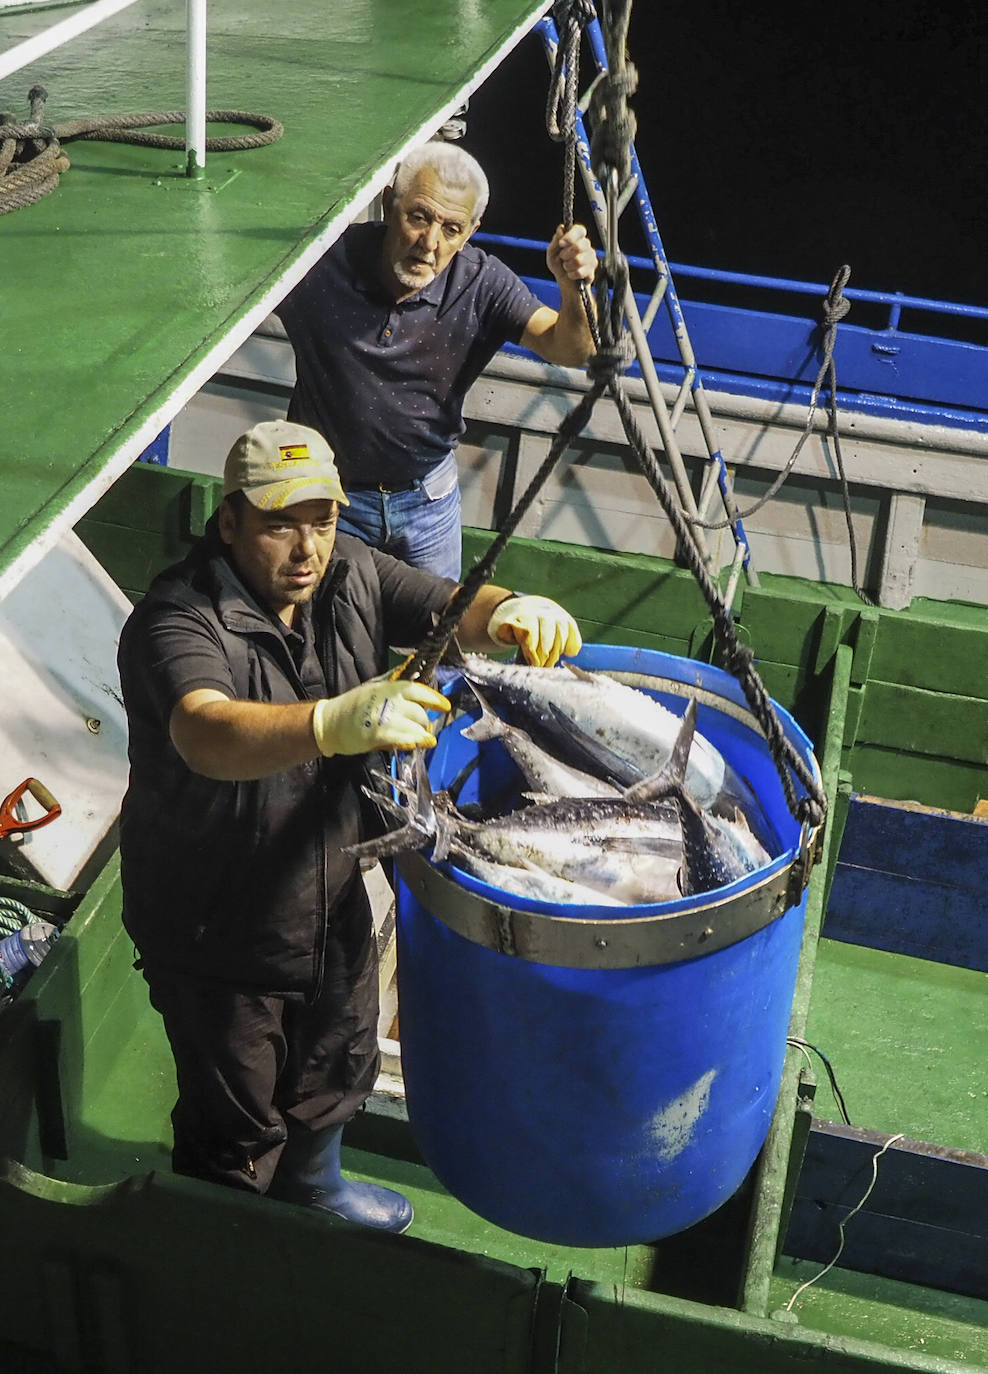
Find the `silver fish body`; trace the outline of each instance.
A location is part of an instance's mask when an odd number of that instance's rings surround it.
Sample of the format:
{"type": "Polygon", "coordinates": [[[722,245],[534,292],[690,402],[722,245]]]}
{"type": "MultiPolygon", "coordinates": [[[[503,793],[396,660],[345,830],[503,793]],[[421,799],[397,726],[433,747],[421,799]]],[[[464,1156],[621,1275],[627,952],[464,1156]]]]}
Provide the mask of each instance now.
{"type": "Polygon", "coordinates": [[[620,799],[565,799],[526,807],[482,822],[467,820],[441,794],[436,797],[437,837],[434,858],[441,861],[452,848],[467,849],[491,862],[511,868],[535,867],[564,880],[607,895],[620,904],[640,905],[670,900],[680,895],[678,879],[683,853],[681,829],[676,807],[668,803],[643,803],[629,806],[620,799]]]}
{"type": "Polygon", "coordinates": [[[713,814],[698,805],[685,783],[688,759],[692,756],[697,710],[692,700],[677,728],[668,759],[658,772],[616,797],[572,797],[543,802],[479,821],[461,813],[446,790],[433,794],[421,750],[413,753],[414,786],[408,776],[394,782],[407,804],[388,801],[386,807],[403,823],[397,831],[347,850],[352,854],[381,856],[431,846],[436,863],[451,858],[456,865],[505,891],[561,903],[643,905],[660,903],[726,886],[771,860],[740,812],[732,818],[713,814]]]}
{"type": "MultiPolygon", "coordinates": [[[[478,655],[466,655],[460,669],[469,682],[478,684],[495,703],[520,722],[532,737],[573,763],[573,755],[564,751],[579,744],[579,734],[597,743],[625,768],[611,777],[624,788],[660,771],[670,759],[682,719],[646,693],[598,672],[587,673],[570,665],[549,669],[506,664],[478,655]],[[566,722],[572,722],[573,731],[566,731],[566,722]]],[[[698,806],[731,819],[739,809],[763,844],[772,841],[771,830],[752,790],[708,739],[696,732],[690,751],[684,785],[698,806]]]]}
{"type": "Polygon", "coordinates": [[[492,711],[482,694],[474,690],[482,711],[481,719],[462,731],[463,737],[477,743],[489,740],[498,740],[509,754],[524,777],[529,789],[552,798],[575,797],[617,797],[621,792],[615,785],[568,764],[537,744],[526,731],[505,721],[492,711]]]}
{"type": "Polygon", "coordinates": [[[549,873],[532,865],[521,867],[505,865],[486,858],[465,846],[457,846],[451,857],[458,868],[491,886],[516,895],[556,905],[605,906],[622,906],[621,902],[611,894],[590,888],[549,873]]]}

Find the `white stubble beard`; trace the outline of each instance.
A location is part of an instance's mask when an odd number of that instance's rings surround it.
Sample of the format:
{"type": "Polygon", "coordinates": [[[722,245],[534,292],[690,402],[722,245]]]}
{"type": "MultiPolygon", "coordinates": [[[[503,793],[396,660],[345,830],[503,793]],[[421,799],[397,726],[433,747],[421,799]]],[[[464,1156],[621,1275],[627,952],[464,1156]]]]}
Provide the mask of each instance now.
{"type": "Polygon", "coordinates": [[[424,278],[406,270],[402,265],[403,259],[395,262],[392,269],[396,280],[405,288],[412,291],[420,290],[429,285],[437,277],[433,266],[426,262],[416,259],[420,267],[427,269],[429,275],[424,278]]]}

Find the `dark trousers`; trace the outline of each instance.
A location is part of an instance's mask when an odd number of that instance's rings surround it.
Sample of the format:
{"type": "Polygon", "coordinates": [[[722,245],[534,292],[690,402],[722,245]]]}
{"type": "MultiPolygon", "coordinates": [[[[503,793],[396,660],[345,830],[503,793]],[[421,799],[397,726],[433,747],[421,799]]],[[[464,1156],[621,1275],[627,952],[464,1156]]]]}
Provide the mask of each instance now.
{"type": "Polygon", "coordinates": [[[324,977],[318,997],[310,1003],[244,992],[227,985],[168,971],[144,969],[152,1004],[162,1016],[176,1066],[179,1094],[173,1113],[173,1171],[258,1193],[267,1192],[289,1131],[315,1131],[349,1120],[371,1092],[379,1070],[377,953],[369,904],[362,881],[357,880],[333,915],[327,941],[324,977]]]}

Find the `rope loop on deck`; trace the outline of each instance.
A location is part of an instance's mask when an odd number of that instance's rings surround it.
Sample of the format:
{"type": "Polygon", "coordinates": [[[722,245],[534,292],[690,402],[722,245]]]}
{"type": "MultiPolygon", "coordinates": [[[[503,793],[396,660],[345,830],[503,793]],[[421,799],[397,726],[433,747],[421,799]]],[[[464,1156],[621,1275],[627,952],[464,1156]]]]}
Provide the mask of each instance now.
{"type": "MultiPolygon", "coordinates": [[[[163,125],[185,124],[187,112],[181,111],[124,114],[71,121],[55,126],[60,138],[122,143],[183,152],[187,144],[184,137],[138,132],[145,129],[163,125]]],[[[283,125],[271,116],[244,111],[216,110],[205,112],[206,123],[248,124],[259,131],[254,134],[207,137],[204,148],[208,152],[226,152],[250,150],[276,142],[284,135],[283,125]]]]}
{"type": "MultiPolygon", "coordinates": [[[[43,121],[48,92],[41,86],[34,86],[28,94],[30,114],[28,121],[18,122],[12,113],[0,113],[0,214],[23,208],[50,194],[58,185],[60,175],[70,168],[70,161],[61,144],[74,139],[123,143],[182,152],[186,145],[184,137],[141,132],[162,125],[186,123],[185,111],[149,112],[80,118],[48,126],[43,121]]],[[[206,123],[240,124],[254,127],[257,133],[206,138],[205,151],[221,153],[248,150],[276,142],[285,133],[282,124],[268,115],[244,111],[221,110],[206,112],[206,123]]]]}

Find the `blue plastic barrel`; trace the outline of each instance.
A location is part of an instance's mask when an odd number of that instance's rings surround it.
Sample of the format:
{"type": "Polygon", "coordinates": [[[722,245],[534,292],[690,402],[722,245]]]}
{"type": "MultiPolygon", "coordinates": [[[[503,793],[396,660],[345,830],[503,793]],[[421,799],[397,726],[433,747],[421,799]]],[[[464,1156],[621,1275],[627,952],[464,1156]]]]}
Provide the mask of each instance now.
{"type": "MultiPolygon", "coordinates": [[[[648,1242],[687,1228],[712,1212],[739,1188],[765,1140],[779,1088],[802,932],[805,897],[789,906],[787,878],[799,852],[800,828],[788,810],[773,761],[733,678],[709,666],[652,651],[587,645],[577,661],[583,667],[647,677],[651,694],[681,715],[689,693],[699,695],[698,727],[752,785],[779,840],[777,859],[754,875],[712,894],[646,907],[555,907],[514,896],[418,855],[403,856],[398,894],[398,951],[401,1052],[410,1124],[425,1160],[446,1189],[479,1215],[515,1233],[568,1246],[612,1246],[648,1242]]],[[[433,787],[448,785],[478,748],[459,734],[469,716],[445,729],[429,764],[433,787]]],[[[482,745],[481,763],[459,799],[480,799],[501,785],[512,766],[497,743],[482,745]]],[[[815,769],[810,743],[786,713],[776,708],[788,739],[815,769]]]]}

